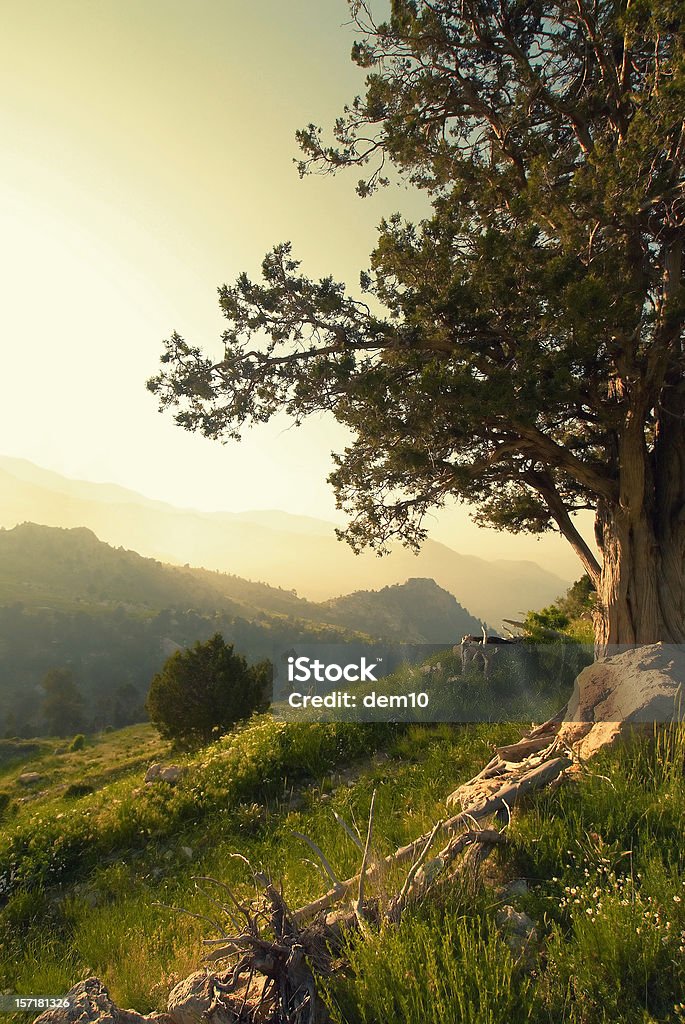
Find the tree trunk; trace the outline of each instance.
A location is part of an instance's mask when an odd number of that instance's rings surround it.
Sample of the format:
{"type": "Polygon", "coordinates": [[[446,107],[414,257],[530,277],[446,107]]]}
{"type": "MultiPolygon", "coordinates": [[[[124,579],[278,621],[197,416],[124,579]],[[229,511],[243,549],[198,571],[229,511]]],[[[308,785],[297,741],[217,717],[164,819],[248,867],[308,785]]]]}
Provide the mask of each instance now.
{"type": "Polygon", "coordinates": [[[597,511],[596,534],[604,555],[595,618],[595,651],[597,658],[609,654],[613,645],[638,645],[659,642],[685,643],[685,439],[684,420],[685,404],[682,386],[676,385],[669,394],[669,409],[661,408],[652,452],[647,449],[644,436],[644,418],[634,417],[635,430],[631,429],[630,418],[620,446],[620,496],[617,504],[600,503],[597,511]]]}

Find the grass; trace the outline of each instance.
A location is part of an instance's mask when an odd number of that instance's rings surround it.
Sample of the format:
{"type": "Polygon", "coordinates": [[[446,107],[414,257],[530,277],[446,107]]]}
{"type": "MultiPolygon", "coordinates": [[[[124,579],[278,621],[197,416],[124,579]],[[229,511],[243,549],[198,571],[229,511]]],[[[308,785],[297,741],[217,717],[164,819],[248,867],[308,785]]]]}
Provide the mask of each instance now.
{"type": "MultiPolygon", "coordinates": [[[[444,796],[488,761],[493,746],[517,738],[522,728],[511,725],[452,726],[292,725],[261,717],[210,747],[181,759],[187,773],[177,787],[141,785],[145,764],[171,755],[146,727],[137,727],[89,741],[84,749],[57,755],[47,743],[28,761],[5,769],[1,786],[15,805],[20,792],[15,776],[27,769],[46,774],[45,791],[6,813],[0,825],[0,869],[7,887],[0,919],[0,988],[58,994],[92,973],[102,978],[117,1003],[143,1012],[163,1008],[170,986],[199,966],[211,925],[165,908],[176,907],[211,917],[214,907],[192,877],[207,874],[248,892],[247,869],[230,855],[238,851],[281,883],[292,906],[309,901],[329,887],[294,831],[305,832],[322,847],[340,878],[358,870],[359,852],[333,821],[333,809],[363,832],[372,794],[376,789],[375,846],[384,855],[429,828],[444,812],[444,796]],[[91,795],[65,797],[65,789],[78,783],[96,786],[91,795]]],[[[492,856],[487,880],[474,892],[455,886],[446,897],[410,911],[399,927],[348,940],[347,971],[328,980],[326,993],[336,1024],[429,1024],[436,1022],[566,1024],[681,1024],[685,1019],[685,779],[685,731],[677,727],[598,756],[583,775],[553,792],[545,792],[514,813],[507,846],[492,856]],[[531,916],[538,936],[530,963],[517,959],[495,917],[504,902],[531,916]],[[508,879],[525,877],[528,891],[514,897],[501,890],[508,879]]]]}
{"type": "Polygon", "coordinates": [[[303,830],[323,846],[340,875],[353,874],[358,866],[358,851],[333,822],[332,807],[363,829],[373,789],[378,789],[376,824],[379,847],[390,849],[432,825],[455,778],[468,776],[490,753],[492,739],[509,740],[512,728],[413,726],[400,730],[387,726],[287,726],[261,718],[187,761],[188,777],[176,788],[140,786],[140,773],[117,779],[73,805],[55,793],[52,802],[43,796],[3,836],[3,855],[16,865],[0,920],[4,984],[21,992],[49,974],[58,993],[92,972],[103,978],[117,1002],[144,1010],[163,1007],[171,983],[199,965],[208,926],[155,905],[161,903],[206,914],[211,908],[191,877],[204,874],[226,880],[247,891],[245,867],[230,855],[238,850],[282,881],[292,902],[306,901],[327,888],[294,830],[303,830]],[[374,760],[372,750],[382,742],[386,756],[374,760]]]}

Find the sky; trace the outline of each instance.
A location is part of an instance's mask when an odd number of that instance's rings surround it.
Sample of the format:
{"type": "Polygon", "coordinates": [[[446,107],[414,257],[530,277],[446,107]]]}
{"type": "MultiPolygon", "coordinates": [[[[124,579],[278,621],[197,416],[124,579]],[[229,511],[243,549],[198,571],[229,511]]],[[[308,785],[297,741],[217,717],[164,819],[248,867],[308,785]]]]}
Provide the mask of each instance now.
{"type": "MultiPolygon", "coordinates": [[[[348,58],[354,36],[344,0],[109,0],[0,0],[3,28],[0,44],[0,129],[4,152],[0,170],[0,251],[3,299],[0,306],[3,352],[0,386],[0,454],[24,458],[72,478],[117,483],[183,508],[235,511],[270,507],[340,521],[326,477],[332,466],[330,452],[343,448],[348,435],[332,418],[322,416],[295,430],[283,416],[248,433],[242,442],[223,445],[180,430],[145,389],[145,380],[157,371],[164,338],[173,330],[217,355],[222,323],[215,290],[244,270],[256,277],[263,255],[276,243],[290,239],[306,274],[335,276],[354,288],[372,250],[380,218],[398,209],[415,218],[425,208],[423,198],[399,186],[362,201],[355,193],[355,175],[299,178],[293,161],[298,155],[294,131],[310,122],[327,126],[363,85],[363,74],[348,58]]],[[[536,539],[477,529],[462,506],[436,514],[430,535],[457,549],[486,557],[532,558],[573,579],[581,574],[577,558],[559,537],[536,539]]]]}

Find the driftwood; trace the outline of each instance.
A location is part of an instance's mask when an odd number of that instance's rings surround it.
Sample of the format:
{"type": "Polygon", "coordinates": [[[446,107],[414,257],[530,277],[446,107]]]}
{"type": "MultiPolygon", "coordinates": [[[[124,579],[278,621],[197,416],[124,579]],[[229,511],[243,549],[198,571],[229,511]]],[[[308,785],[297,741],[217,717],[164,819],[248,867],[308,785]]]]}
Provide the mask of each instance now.
{"type": "MultiPolygon", "coordinates": [[[[515,779],[511,779],[506,771],[496,779],[502,784],[477,806],[471,806],[449,818],[439,821],[431,831],[421,836],[387,856],[366,871],[366,881],[374,880],[390,868],[410,860],[415,861],[429,842],[442,835],[462,832],[464,839],[459,851],[471,843],[492,841],[492,831],[473,830],[471,825],[504,810],[510,810],[524,794],[547,785],[573,763],[570,757],[560,756],[546,761],[525,772],[515,779]]],[[[293,917],[296,922],[301,923],[329,909],[343,899],[350,891],[359,886],[360,873],[338,884],[316,900],[294,911],[293,917]]],[[[482,777],[482,773],[457,791],[447,800],[453,804],[474,782],[482,777]]],[[[498,766],[491,762],[490,772],[498,766]]]]}

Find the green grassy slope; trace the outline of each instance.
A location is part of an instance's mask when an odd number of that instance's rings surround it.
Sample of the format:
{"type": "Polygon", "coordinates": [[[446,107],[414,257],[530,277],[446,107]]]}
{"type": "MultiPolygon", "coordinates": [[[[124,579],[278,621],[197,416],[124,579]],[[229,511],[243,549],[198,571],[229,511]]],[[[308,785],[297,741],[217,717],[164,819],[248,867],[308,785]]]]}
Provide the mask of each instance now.
{"type": "MultiPolygon", "coordinates": [[[[219,743],[181,760],[187,772],[176,788],[142,783],[145,764],[171,754],[146,726],[97,737],[82,751],[56,754],[48,743],[2,771],[0,791],[8,794],[0,835],[2,986],[21,991],[62,993],[79,978],[95,973],[107,982],[117,1003],[145,1010],[163,1006],[170,985],[200,964],[204,938],[213,937],[210,924],[160,907],[160,903],[212,917],[215,908],[196,886],[192,876],[209,875],[248,891],[245,868],[230,855],[238,851],[282,881],[292,905],[307,901],[328,888],[294,830],[305,832],[321,845],[341,877],[357,869],[359,853],[333,821],[333,808],[363,829],[373,789],[377,789],[376,849],[383,854],[422,832],[444,814],[444,796],[488,760],[493,745],[517,738],[517,726],[285,726],[262,716],[219,743]],[[16,779],[25,770],[46,776],[29,797],[16,779]],[[80,798],[65,795],[74,782],[90,783],[96,791],[80,798]]],[[[685,993],[684,736],[678,729],[653,743],[643,742],[604,754],[582,777],[514,812],[508,846],[490,860],[487,883],[474,894],[455,885],[448,898],[413,910],[399,928],[351,942],[351,971],[329,983],[328,995],[337,1021],[349,1024],[432,1024],[441,1021],[597,1024],[682,1021],[685,993]],[[494,916],[504,902],[530,914],[538,931],[530,962],[517,963],[494,916]],[[524,877],[528,883],[514,894],[501,891],[507,880],[524,877]]]]}

